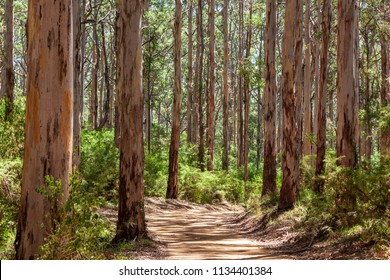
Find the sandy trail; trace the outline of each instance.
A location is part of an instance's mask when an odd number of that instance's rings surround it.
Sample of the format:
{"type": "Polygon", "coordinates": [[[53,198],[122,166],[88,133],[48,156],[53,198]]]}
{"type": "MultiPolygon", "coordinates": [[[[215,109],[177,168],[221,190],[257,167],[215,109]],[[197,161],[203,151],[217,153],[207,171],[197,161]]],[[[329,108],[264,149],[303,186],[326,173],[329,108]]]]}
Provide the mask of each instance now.
{"type": "Polygon", "coordinates": [[[260,247],[260,245],[246,237],[236,229],[228,221],[240,212],[228,206],[200,205],[181,201],[165,200],[154,198],[146,198],[146,212],[148,232],[152,236],[154,240],[158,241],[165,245],[164,251],[167,259],[192,260],[225,260],[274,259],[284,259],[289,257],[272,254],[269,250],[260,247]]]}

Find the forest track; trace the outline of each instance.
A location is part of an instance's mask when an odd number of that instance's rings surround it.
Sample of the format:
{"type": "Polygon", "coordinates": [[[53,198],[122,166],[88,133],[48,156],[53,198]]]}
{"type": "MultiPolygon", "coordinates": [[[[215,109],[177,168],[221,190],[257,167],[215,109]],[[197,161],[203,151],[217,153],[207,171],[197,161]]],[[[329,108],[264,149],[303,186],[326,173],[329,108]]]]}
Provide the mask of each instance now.
{"type": "Polygon", "coordinates": [[[146,198],[146,215],[148,232],[151,238],[161,245],[161,249],[166,259],[185,260],[239,260],[262,259],[285,259],[292,258],[285,255],[276,255],[270,250],[263,247],[256,241],[247,237],[231,224],[233,219],[244,210],[227,204],[211,205],[202,205],[176,200],[166,200],[158,198],[146,198]]]}

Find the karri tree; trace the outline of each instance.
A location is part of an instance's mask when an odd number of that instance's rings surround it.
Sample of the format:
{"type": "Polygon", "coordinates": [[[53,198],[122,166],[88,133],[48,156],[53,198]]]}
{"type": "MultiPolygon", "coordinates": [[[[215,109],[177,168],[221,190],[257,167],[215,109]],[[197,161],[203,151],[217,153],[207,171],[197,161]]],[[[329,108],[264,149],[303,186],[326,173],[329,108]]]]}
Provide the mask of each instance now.
{"type": "Polygon", "coordinates": [[[144,106],[142,88],[142,16],[145,3],[143,0],[117,0],[117,23],[116,27],[117,45],[117,92],[119,116],[119,146],[120,154],[119,187],[119,203],[117,227],[116,235],[114,239],[114,243],[122,240],[131,239],[144,236],[146,229],[145,223],[144,200],[144,184],[143,180],[144,170],[143,122],[143,110],[144,106]]]}
{"type": "Polygon", "coordinates": [[[166,198],[171,199],[176,199],[178,196],[178,161],[179,153],[180,131],[180,122],[181,100],[182,83],[181,80],[182,76],[181,69],[181,32],[182,20],[181,16],[182,12],[182,7],[181,0],[176,0],[175,31],[174,29],[175,37],[175,49],[174,60],[175,68],[174,91],[174,106],[172,116],[173,123],[172,124],[171,141],[169,153],[169,158],[168,181],[167,187],[166,198]]]}
{"type": "Polygon", "coordinates": [[[266,20],[265,43],[265,74],[264,107],[264,156],[263,179],[263,184],[262,195],[271,194],[275,193],[276,189],[276,148],[275,144],[276,138],[276,114],[275,110],[276,104],[276,80],[275,57],[276,33],[276,0],[267,0],[266,5],[266,20]]]}
{"type": "Polygon", "coordinates": [[[299,86],[296,86],[299,82],[297,77],[300,75],[300,63],[302,59],[301,54],[302,41],[300,40],[298,35],[301,24],[301,17],[300,17],[302,6],[301,1],[295,0],[291,0],[286,3],[285,24],[282,59],[283,67],[282,71],[283,77],[282,91],[283,99],[283,150],[284,148],[282,164],[283,179],[278,208],[284,210],[292,208],[296,202],[298,183],[299,185],[299,165],[300,159],[299,150],[299,144],[298,115],[297,108],[300,94],[298,91],[299,86]]]}
{"type": "Polygon", "coordinates": [[[68,189],[69,175],[72,170],[73,132],[73,65],[72,0],[47,1],[43,0],[29,0],[28,5],[28,23],[27,27],[28,41],[27,105],[25,139],[22,179],[22,194],[18,230],[16,240],[16,259],[34,259],[39,253],[39,249],[47,235],[53,232],[56,221],[56,215],[55,211],[61,207],[68,196],[68,189]],[[37,192],[37,188],[45,187],[45,176],[51,176],[56,180],[61,180],[62,195],[57,198],[54,207],[48,198],[37,192]]]}

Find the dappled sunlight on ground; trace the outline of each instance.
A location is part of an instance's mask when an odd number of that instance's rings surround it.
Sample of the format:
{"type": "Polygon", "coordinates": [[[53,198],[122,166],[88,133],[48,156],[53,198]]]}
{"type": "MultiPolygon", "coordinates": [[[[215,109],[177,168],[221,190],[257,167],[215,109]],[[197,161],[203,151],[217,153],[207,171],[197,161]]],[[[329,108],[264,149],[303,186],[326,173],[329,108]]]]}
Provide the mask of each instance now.
{"type": "Polygon", "coordinates": [[[156,240],[165,245],[167,259],[178,259],[183,260],[188,259],[209,260],[216,259],[221,260],[228,259],[232,260],[259,259],[284,259],[289,257],[279,255],[275,255],[270,251],[261,247],[256,241],[248,239],[233,228],[226,222],[239,213],[240,210],[235,210],[232,206],[222,205],[218,206],[214,205],[200,205],[177,201],[148,198],[146,201],[146,214],[148,231],[154,240],[156,240]]]}

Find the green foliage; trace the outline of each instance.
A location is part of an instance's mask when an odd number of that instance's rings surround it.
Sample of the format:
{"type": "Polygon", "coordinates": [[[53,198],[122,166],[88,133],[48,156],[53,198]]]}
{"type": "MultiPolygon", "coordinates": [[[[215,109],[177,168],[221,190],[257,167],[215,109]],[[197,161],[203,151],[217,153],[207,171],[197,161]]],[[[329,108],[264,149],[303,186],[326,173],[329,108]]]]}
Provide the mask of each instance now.
{"type": "Polygon", "coordinates": [[[386,107],[381,108],[379,122],[379,129],[382,130],[389,130],[390,128],[390,106],[386,106],[386,107]]]}
{"type": "Polygon", "coordinates": [[[81,140],[81,156],[80,171],[82,176],[85,180],[87,189],[91,192],[95,193],[96,196],[103,196],[110,201],[117,199],[117,188],[119,180],[119,152],[114,143],[114,131],[103,129],[96,131],[83,130],[81,140]]]}
{"type": "Polygon", "coordinates": [[[355,169],[346,168],[338,165],[336,156],[334,151],[328,151],[326,157],[326,171],[321,177],[325,182],[324,193],[318,195],[311,190],[316,178],[313,173],[314,167],[309,164],[303,165],[304,175],[304,179],[300,194],[299,205],[303,205],[306,210],[306,217],[304,221],[306,225],[318,226],[318,224],[333,225],[333,230],[337,229],[339,234],[345,238],[351,237],[351,233],[362,235],[368,239],[380,242],[390,239],[390,163],[389,159],[383,160],[375,160],[370,163],[362,163],[355,169]]]}
{"type": "Polygon", "coordinates": [[[222,171],[212,173],[210,172],[201,172],[198,168],[185,165],[180,166],[179,179],[179,194],[181,198],[187,200],[199,203],[211,203],[220,195],[227,200],[235,203],[244,202],[245,190],[243,181],[229,174],[222,171]]]}
{"type": "Polygon", "coordinates": [[[54,228],[53,232],[45,238],[45,243],[41,248],[40,259],[54,259],[58,260],[65,259],[104,259],[104,251],[112,237],[111,234],[113,230],[110,226],[109,222],[98,213],[99,202],[94,195],[89,192],[84,181],[78,178],[78,174],[73,174],[69,184],[69,197],[62,207],[58,207],[58,202],[63,194],[61,190],[61,181],[57,180],[50,176],[45,177],[46,185],[37,189],[37,191],[46,197],[50,202],[54,228]]]}
{"type": "Polygon", "coordinates": [[[151,153],[147,153],[145,157],[144,181],[145,189],[145,196],[153,196],[164,197],[166,192],[167,183],[168,157],[168,150],[163,148],[157,149],[152,151],[151,153]]]}
{"type": "Polygon", "coordinates": [[[13,243],[15,239],[16,227],[19,207],[20,199],[20,189],[22,164],[20,158],[15,160],[0,160],[0,259],[11,257],[13,257],[13,243]]]}
{"type": "Polygon", "coordinates": [[[0,159],[10,159],[21,158],[23,154],[24,142],[25,115],[25,97],[20,97],[15,100],[13,112],[6,121],[5,114],[5,99],[0,99],[0,159]]]}
{"type": "MultiPolygon", "coordinates": [[[[253,193],[257,195],[260,193],[262,182],[261,176],[255,172],[255,168],[251,168],[249,174],[250,179],[245,186],[244,179],[244,174],[242,169],[237,170],[233,169],[228,173],[221,170],[215,170],[214,172],[200,171],[197,159],[197,147],[190,144],[186,144],[180,146],[179,157],[179,198],[200,203],[213,203],[222,198],[234,203],[244,203],[246,194],[253,193]]],[[[145,196],[155,196],[164,197],[166,192],[168,173],[168,149],[161,148],[153,150],[151,153],[146,154],[144,178],[145,186],[145,196]]],[[[216,166],[220,166],[220,162],[216,161],[216,166]]],[[[183,139],[182,143],[186,141],[183,139]]]]}

